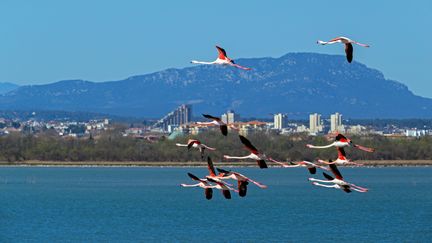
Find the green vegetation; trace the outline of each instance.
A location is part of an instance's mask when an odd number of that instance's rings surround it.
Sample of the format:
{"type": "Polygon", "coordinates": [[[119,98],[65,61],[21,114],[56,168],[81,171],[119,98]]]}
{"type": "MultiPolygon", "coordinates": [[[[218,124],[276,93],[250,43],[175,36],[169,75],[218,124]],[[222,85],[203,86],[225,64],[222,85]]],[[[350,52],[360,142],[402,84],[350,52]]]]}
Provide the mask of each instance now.
{"type": "MultiPolygon", "coordinates": [[[[152,143],[142,139],[136,139],[122,136],[120,128],[91,138],[61,138],[48,131],[34,135],[26,135],[15,133],[0,138],[0,161],[16,162],[32,160],[47,161],[151,161],[172,162],[201,161],[199,152],[194,149],[188,152],[185,147],[176,147],[175,142],[186,143],[188,136],[179,137],[174,140],[163,139],[157,142],[152,143]]],[[[354,160],[432,160],[432,137],[424,137],[416,139],[410,138],[388,138],[380,136],[369,136],[367,137],[350,137],[354,142],[366,146],[376,148],[376,153],[368,153],[351,148],[346,149],[347,157],[354,160]]],[[[306,159],[313,160],[317,158],[328,159],[335,159],[337,155],[335,148],[323,149],[309,149],[304,146],[308,143],[319,145],[324,145],[330,142],[324,137],[312,137],[305,134],[286,136],[271,134],[253,134],[248,137],[256,147],[263,151],[268,155],[280,161],[293,160],[293,161],[306,159]]],[[[247,154],[235,133],[230,133],[228,137],[224,137],[218,132],[214,131],[201,134],[196,137],[209,146],[217,148],[217,151],[210,152],[215,161],[221,160],[223,154],[238,155],[243,155],[247,154]]]]}

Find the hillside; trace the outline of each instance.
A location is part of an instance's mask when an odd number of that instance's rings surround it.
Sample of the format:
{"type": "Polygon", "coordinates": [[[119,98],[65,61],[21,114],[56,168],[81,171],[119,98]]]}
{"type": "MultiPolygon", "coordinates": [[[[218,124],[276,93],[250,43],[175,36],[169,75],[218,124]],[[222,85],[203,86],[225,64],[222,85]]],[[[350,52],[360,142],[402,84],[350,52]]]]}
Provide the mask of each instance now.
{"type": "Polygon", "coordinates": [[[68,80],[45,85],[22,86],[5,94],[0,95],[0,109],[36,110],[55,110],[97,112],[124,116],[147,117],[160,117],[182,103],[194,104],[194,114],[204,112],[218,115],[230,108],[245,116],[266,117],[269,113],[282,112],[287,113],[292,118],[306,118],[309,113],[316,112],[326,115],[337,111],[350,118],[432,118],[432,99],[416,96],[404,85],[396,81],[385,79],[382,73],[357,62],[347,64],[344,56],[307,53],[290,53],[278,58],[253,58],[235,60],[240,64],[253,67],[253,71],[244,71],[229,67],[213,66],[196,66],[179,69],[171,69],[144,75],[134,76],[120,81],[96,83],[82,80],[68,80]]]}
{"type": "Polygon", "coordinates": [[[0,94],[4,94],[13,90],[19,87],[20,86],[12,83],[6,82],[0,82],[0,94]]]}

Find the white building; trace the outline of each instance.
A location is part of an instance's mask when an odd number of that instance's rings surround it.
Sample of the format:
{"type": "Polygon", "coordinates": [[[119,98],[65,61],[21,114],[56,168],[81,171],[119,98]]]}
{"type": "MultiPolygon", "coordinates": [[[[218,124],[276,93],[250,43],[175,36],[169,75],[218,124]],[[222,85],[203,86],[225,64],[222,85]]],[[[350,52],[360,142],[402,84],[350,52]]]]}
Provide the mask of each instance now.
{"type": "Polygon", "coordinates": [[[427,131],[425,130],[409,129],[405,131],[405,135],[408,137],[418,137],[425,136],[427,135],[427,131]]]}
{"type": "Polygon", "coordinates": [[[228,123],[233,123],[237,121],[239,121],[240,118],[238,114],[237,114],[232,110],[228,110],[227,113],[223,114],[222,113],[221,119],[223,122],[228,123]]]}
{"type": "Polygon", "coordinates": [[[312,114],[310,114],[309,125],[309,132],[315,134],[321,132],[322,132],[323,128],[321,120],[321,115],[316,113],[312,114]]]}
{"type": "Polygon", "coordinates": [[[350,126],[348,130],[347,128],[347,132],[351,134],[359,134],[363,133],[366,129],[366,127],[359,125],[353,125],[355,126],[350,126]]]}
{"type": "Polygon", "coordinates": [[[288,119],[286,118],[288,118],[286,114],[278,113],[274,115],[274,123],[273,125],[274,129],[282,130],[282,129],[287,127],[288,119]]]}
{"type": "Polygon", "coordinates": [[[336,113],[331,115],[330,118],[330,124],[331,122],[330,128],[330,132],[334,132],[338,131],[339,132],[343,132],[344,128],[342,124],[342,115],[337,112],[336,113]]]}

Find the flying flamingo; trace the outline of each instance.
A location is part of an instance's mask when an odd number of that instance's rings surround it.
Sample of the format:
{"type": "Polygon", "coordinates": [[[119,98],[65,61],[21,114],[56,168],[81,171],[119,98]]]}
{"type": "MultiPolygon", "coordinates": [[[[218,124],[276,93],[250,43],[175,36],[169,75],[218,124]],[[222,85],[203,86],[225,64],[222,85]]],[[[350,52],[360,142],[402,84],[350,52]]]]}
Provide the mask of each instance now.
{"type": "Polygon", "coordinates": [[[348,139],[343,135],[342,134],[338,134],[336,137],[334,142],[328,145],[324,146],[317,146],[309,144],[306,145],[306,147],[311,148],[317,148],[319,149],[333,147],[331,146],[338,147],[346,147],[350,146],[367,152],[373,152],[376,150],[372,148],[368,148],[360,145],[355,144],[349,139],[348,139]]]}
{"type": "Polygon", "coordinates": [[[309,170],[310,174],[316,174],[316,168],[318,168],[329,171],[329,169],[323,166],[321,166],[305,160],[298,162],[289,162],[290,164],[285,163],[270,159],[271,161],[280,165],[285,168],[301,167],[305,167],[309,170]]]}
{"type": "Polygon", "coordinates": [[[191,61],[191,63],[198,64],[217,65],[228,65],[245,70],[251,70],[251,68],[244,67],[237,64],[231,59],[227,57],[226,51],[222,48],[218,46],[216,46],[216,47],[218,51],[218,57],[215,61],[211,62],[195,61],[196,60],[191,61]]]}
{"type": "Polygon", "coordinates": [[[206,179],[201,179],[190,173],[188,173],[188,175],[192,180],[199,181],[197,182],[199,183],[190,185],[191,184],[181,184],[181,186],[186,187],[200,187],[204,189],[205,189],[205,193],[206,199],[210,200],[211,199],[213,194],[212,185],[209,183],[208,183],[206,179]]]}
{"type": "Polygon", "coordinates": [[[348,193],[351,192],[351,189],[360,192],[366,192],[369,190],[366,188],[360,187],[354,184],[346,182],[343,178],[336,165],[334,164],[330,164],[329,167],[333,174],[334,174],[335,178],[329,175],[324,172],[323,173],[324,177],[328,180],[321,180],[313,178],[309,178],[309,181],[313,181],[313,185],[332,188],[340,189],[348,193]],[[319,182],[332,184],[333,185],[324,184],[320,184],[319,182]]]}
{"type": "Polygon", "coordinates": [[[246,196],[247,190],[247,185],[251,182],[259,187],[263,189],[267,188],[267,186],[262,184],[247,177],[237,172],[232,171],[228,171],[218,168],[217,169],[219,173],[220,171],[220,177],[217,178],[222,179],[230,179],[237,180],[238,184],[238,188],[239,194],[242,197],[246,196]]]}
{"type": "Polygon", "coordinates": [[[316,182],[312,182],[313,185],[324,187],[331,188],[340,189],[348,193],[352,192],[352,190],[359,192],[366,192],[368,191],[358,189],[351,187],[348,185],[344,185],[344,186],[336,184],[331,185],[323,184],[316,182]]]}
{"type": "Polygon", "coordinates": [[[323,160],[318,160],[319,163],[327,164],[327,165],[331,164],[342,165],[350,165],[363,166],[363,164],[356,163],[351,161],[346,158],[346,154],[343,147],[337,147],[338,153],[338,157],[337,159],[333,161],[329,160],[328,162],[323,160]]]}
{"type": "Polygon", "coordinates": [[[225,136],[227,136],[228,132],[228,128],[226,123],[221,120],[220,118],[216,117],[206,114],[202,114],[204,117],[213,120],[210,122],[197,122],[197,124],[209,125],[212,124],[219,126],[222,134],[225,136]]]}
{"type": "Polygon", "coordinates": [[[351,63],[353,59],[353,48],[352,43],[365,47],[370,47],[369,45],[360,43],[350,39],[346,37],[337,37],[327,42],[319,40],[316,42],[319,44],[324,45],[328,44],[341,43],[345,44],[345,49],[346,57],[348,62],[351,63]]]}
{"type": "Polygon", "coordinates": [[[204,150],[207,149],[213,151],[217,149],[213,148],[201,143],[199,140],[193,139],[189,139],[187,143],[188,144],[184,144],[176,143],[176,146],[183,147],[187,147],[189,151],[191,147],[196,148],[200,151],[202,160],[204,157],[204,150]]]}
{"type": "Polygon", "coordinates": [[[251,152],[249,155],[240,157],[238,156],[234,156],[224,155],[224,158],[227,159],[251,159],[256,160],[259,167],[259,168],[263,169],[264,168],[268,168],[267,164],[266,164],[265,160],[269,159],[266,155],[258,151],[259,150],[255,148],[250,141],[243,136],[241,135],[239,135],[241,141],[245,147],[245,148],[251,152]]]}
{"type": "Polygon", "coordinates": [[[228,186],[223,182],[219,181],[217,181],[209,177],[207,177],[207,181],[215,183],[216,185],[210,187],[217,189],[222,190],[222,193],[226,199],[231,199],[231,195],[230,190],[237,192],[238,191],[228,186]]]}

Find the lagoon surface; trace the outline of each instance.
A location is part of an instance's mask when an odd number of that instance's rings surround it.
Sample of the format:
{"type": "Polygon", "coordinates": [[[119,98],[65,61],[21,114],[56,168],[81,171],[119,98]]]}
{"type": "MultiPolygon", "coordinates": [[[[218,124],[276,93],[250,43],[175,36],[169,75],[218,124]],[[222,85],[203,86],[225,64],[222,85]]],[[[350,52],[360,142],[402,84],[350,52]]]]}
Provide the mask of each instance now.
{"type": "MultiPolygon", "coordinates": [[[[371,189],[368,193],[345,193],[339,190],[312,186],[306,179],[310,176],[306,169],[298,168],[289,169],[273,168],[262,170],[255,168],[233,168],[238,171],[269,186],[263,190],[250,184],[247,197],[241,198],[234,194],[231,200],[224,199],[219,191],[215,191],[212,200],[205,200],[202,188],[180,188],[179,183],[193,183],[185,173],[190,172],[203,177],[207,172],[206,168],[81,167],[0,167],[0,242],[54,242],[62,241],[85,242],[146,242],[150,241],[175,242],[221,241],[226,242],[322,242],[326,241],[383,242],[429,242],[432,237],[432,167],[354,168],[339,168],[346,180],[371,189]]],[[[314,177],[322,178],[320,172],[314,177]]]]}

